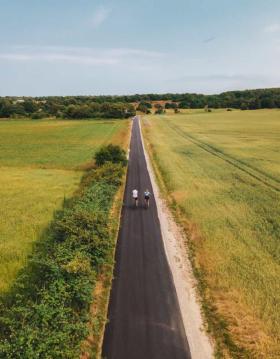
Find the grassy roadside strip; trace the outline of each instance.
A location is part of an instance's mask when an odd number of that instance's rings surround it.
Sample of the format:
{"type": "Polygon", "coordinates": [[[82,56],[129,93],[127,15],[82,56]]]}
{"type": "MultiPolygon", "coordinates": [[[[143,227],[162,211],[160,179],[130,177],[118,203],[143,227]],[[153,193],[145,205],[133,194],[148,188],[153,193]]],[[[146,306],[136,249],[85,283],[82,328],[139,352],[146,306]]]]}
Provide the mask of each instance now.
{"type": "Polygon", "coordinates": [[[122,183],[115,197],[110,216],[110,222],[112,223],[111,232],[111,236],[114,240],[114,247],[109,255],[110,259],[99,274],[96,283],[93,294],[93,301],[90,312],[91,313],[89,335],[82,346],[82,352],[81,359],[92,359],[101,358],[102,345],[106,322],[112,282],[113,278],[115,251],[120,222],[121,212],[126,181],[127,167],[123,176],[122,183]]]}
{"type": "MultiPolygon", "coordinates": [[[[38,243],[29,259],[28,264],[19,274],[10,292],[0,300],[0,352],[2,358],[78,358],[81,353],[81,344],[88,336],[91,317],[92,294],[96,286],[96,282],[102,272],[110,272],[113,265],[112,256],[114,252],[117,224],[112,221],[111,211],[116,194],[121,187],[125,169],[119,164],[107,163],[96,169],[90,170],[84,175],[79,189],[72,198],[65,203],[64,208],[56,213],[53,221],[38,243]]],[[[99,321],[92,320],[92,328],[98,333],[99,321]]],[[[104,286],[109,289],[109,283],[104,286]]]]}
{"type": "Polygon", "coordinates": [[[148,140],[148,136],[144,134],[149,131],[148,125],[145,120],[142,127],[145,147],[149,155],[156,178],[160,190],[166,200],[176,222],[183,228],[187,238],[188,252],[189,259],[192,265],[194,275],[197,281],[197,289],[207,331],[215,341],[215,358],[250,358],[253,356],[244,349],[236,345],[229,333],[227,321],[218,313],[213,300],[210,296],[203,268],[199,264],[196,258],[196,245],[195,243],[201,239],[198,229],[187,219],[185,214],[177,203],[171,192],[168,189],[167,183],[168,179],[168,174],[165,174],[160,164],[160,161],[152,145],[148,140]]]}

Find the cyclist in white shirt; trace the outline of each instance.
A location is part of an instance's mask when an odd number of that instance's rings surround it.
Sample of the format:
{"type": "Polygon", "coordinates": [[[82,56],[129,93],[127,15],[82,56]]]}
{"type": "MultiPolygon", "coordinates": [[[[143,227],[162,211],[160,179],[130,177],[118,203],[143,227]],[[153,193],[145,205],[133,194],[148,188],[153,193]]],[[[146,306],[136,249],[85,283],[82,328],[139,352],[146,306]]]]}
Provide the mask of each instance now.
{"type": "Polygon", "coordinates": [[[132,192],[132,196],[135,202],[135,205],[137,208],[138,204],[138,190],[136,189],[135,188],[132,192]]]}

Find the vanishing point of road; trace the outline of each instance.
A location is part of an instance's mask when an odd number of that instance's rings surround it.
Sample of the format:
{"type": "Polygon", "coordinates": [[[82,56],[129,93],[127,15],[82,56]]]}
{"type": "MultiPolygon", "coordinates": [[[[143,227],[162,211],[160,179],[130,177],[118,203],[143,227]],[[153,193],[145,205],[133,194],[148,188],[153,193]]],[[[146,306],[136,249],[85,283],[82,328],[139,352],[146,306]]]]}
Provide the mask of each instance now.
{"type": "Polygon", "coordinates": [[[102,358],[111,359],[187,359],[191,358],[171,271],[168,264],[164,248],[155,200],[152,195],[149,210],[144,207],[143,193],[146,188],[153,192],[144,154],[139,125],[139,120],[136,116],[133,121],[128,170],[120,228],[116,252],[116,262],[109,306],[108,321],[106,326],[102,352],[102,358]],[[132,189],[139,189],[139,206],[135,209],[132,201],[132,189]]]}

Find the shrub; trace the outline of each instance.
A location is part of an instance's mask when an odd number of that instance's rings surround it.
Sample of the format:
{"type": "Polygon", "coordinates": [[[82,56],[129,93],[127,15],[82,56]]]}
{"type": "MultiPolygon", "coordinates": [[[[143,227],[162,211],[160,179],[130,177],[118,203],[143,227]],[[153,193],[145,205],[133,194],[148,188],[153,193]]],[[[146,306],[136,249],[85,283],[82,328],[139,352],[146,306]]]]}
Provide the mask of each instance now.
{"type": "Polygon", "coordinates": [[[32,119],[42,119],[48,117],[48,114],[42,111],[38,112],[40,111],[33,113],[31,116],[32,119]]]}
{"type": "Polygon", "coordinates": [[[142,102],[144,101],[140,102],[137,108],[137,112],[138,111],[142,112],[146,114],[150,114],[151,112],[150,110],[152,107],[151,103],[147,102],[142,102]]]}
{"type": "Polygon", "coordinates": [[[166,113],[165,112],[162,108],[158,108],[154,113],[154,114],[158,114],[158,115],[166,113]]]}
{"type": "Polygon", "coordinates": [[[119,146],[110,144],[106,146],[104,146],[97,152],[96,153],[94,158],[97,166],[101,166],[105,164],[107,162],[111,162],[116,164],[119,163],[123,165],[124,167],[127,163],[126,155],[125,151],[119,146]]]}
{"type": "Polygon", "coordinates": [[[178,106],[176,102],[170,102],[172,103],[168,102],[166,103],[165,104],[165,109],[174,109],[174,110],[178,108],[178,106]]]}
{"type": "Polygon", "coordinates": [[[120,184],[124,169],[122,164],[105,163],[105,165],[89,172],[84,176],[79,190],[73,198],[66,202],[64,209],[56,213],[52,224],[37,245],[29,259],[27,267],[20,273],[10,293],[0,300],[0,357],[13,359],[28,358],[79,358],[81,342],[88,336],[88,326],[92,296],[96,275],[103,266],[111,263],[113,254],[114,240],[110,230],[109,212],[116,192],[120,184]]]}

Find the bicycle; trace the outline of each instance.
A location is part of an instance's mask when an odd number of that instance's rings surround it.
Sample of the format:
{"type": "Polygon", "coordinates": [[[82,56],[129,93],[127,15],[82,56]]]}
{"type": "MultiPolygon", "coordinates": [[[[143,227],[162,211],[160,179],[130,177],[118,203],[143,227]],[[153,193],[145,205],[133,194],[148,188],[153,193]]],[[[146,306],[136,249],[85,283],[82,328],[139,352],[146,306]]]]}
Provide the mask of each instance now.
{"type": "Polygon", "coordinates": [[[135,207],[138,207],[138,190],[134,189],[132,192],[132,195],[134,202],[135,207]]]}
{"type": "Polygon", "coordinates": [[[144,191],[144,196],[145,204],[146,208],[149,208],[150,202],[150,198],[151,194],[148,190],[147,188],[145,192],[144,191]]]}

